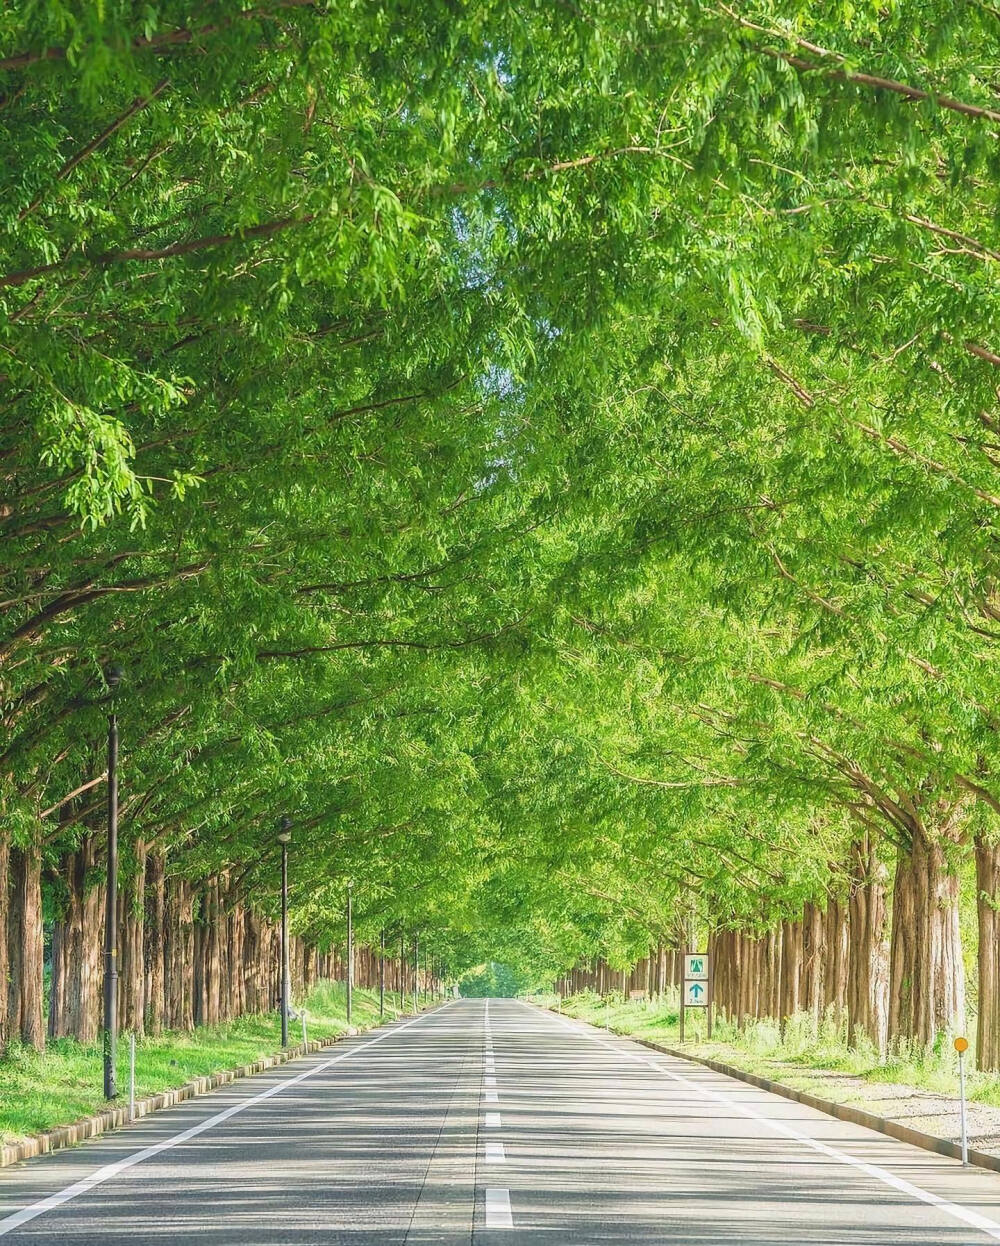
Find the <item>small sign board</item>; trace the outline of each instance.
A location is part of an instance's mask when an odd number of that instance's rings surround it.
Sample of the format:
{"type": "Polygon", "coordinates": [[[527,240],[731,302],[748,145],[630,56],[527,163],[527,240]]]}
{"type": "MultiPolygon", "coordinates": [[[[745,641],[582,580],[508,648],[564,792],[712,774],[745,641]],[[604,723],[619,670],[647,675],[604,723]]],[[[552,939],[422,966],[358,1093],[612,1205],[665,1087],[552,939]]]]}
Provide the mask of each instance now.
{"type": "Polygon", "coordinates": [[[633,989],[629,991],[629,1000],[645,1000],[646,996],[645,990],[641,989],[633,989]]]}
{"type": "Polygon", "coordinates": [[[695,981],[704,982],[708,980],[709,972],[709,962],[707,954],[701,953],[693,953],[684,955],[684,980],[689,981],[695,981]]]}
{"type": "Polygon", "coordinates": [[[709,993],[706,983],[698,979],[684,982],[684,1008],[696,1008],[707,1007],[709,993]]]}

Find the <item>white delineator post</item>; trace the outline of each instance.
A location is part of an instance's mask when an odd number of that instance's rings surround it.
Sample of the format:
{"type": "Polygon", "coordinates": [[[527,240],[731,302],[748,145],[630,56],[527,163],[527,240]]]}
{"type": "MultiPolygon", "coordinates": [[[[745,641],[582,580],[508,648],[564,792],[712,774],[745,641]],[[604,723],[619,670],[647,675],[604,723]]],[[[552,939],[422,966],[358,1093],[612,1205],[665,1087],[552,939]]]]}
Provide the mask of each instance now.
{"type": "Polygon", "coordinates": [[[136,1039],[135,1034],[133,1031],[130,1036],[130,1063],[129,1086],[129,1120],[134,1122],[135,1116],[135,1077],[136,1055],[136,1039]]]}
{"type": "Polygon", "coordinates": [[[969,1045],[968,1040],[963,1037],[957,1037],[954,1042],[954,1047],[958,1054],[959,1066],[961,1155],[963,1166],[968,1166],[968,1146],[966,1108],[966,1097],[964,1057],[969,1045]]]}

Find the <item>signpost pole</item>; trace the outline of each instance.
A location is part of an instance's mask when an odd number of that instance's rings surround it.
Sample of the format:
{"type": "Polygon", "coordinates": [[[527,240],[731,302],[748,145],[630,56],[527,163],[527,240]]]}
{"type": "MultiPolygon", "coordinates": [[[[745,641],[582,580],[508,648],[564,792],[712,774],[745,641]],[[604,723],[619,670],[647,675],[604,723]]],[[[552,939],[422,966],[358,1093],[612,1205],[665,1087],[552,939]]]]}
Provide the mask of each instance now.
{"type": "Polygon", "coordinates": [[[680,972],[679,976],[680,988],[679,1031],[679,1040],[682,1045],[685,1040],[685,1010],[687,947],[686,935],[681,939],[680,958],[680,972]]]}
{"type": "Polygon", "coordinates": [[[711,1041],[712,1035],[713,1014],[714,1000],[714,966],[712,962],[712,955],[710,951],[707,958],[708,971],[707,992],[706,1033],[707,1040],[711,1041]]]}

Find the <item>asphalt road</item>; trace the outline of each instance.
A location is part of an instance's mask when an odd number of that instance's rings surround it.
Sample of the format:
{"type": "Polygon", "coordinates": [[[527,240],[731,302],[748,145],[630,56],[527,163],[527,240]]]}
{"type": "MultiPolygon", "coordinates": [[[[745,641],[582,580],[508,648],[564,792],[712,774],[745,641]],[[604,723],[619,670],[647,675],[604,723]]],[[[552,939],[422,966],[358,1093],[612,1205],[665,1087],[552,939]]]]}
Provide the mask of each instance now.
{"type": "Polygon", "coordinates": [[[1000,1175],[961,1166],[692,1065],[514,1001],[457,1001],[155,1115],[113,1135],[0,1172],[0,1240],[16,1244],[204,1246],[462,1244],[733,1243],[755,1246],[875,1243],[938,1246],[1000,1242],[1000,1175]]]}

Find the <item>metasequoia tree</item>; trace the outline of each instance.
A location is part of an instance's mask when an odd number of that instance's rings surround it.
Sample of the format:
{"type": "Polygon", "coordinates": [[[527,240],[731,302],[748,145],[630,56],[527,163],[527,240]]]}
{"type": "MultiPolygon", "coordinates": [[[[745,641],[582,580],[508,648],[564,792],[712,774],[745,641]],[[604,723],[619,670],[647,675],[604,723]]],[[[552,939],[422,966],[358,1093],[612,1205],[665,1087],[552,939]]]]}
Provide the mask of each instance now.
{"type": "Polygon", "coordinates": [[[187,1026],[274,1004],[275,821],[293,818],[296,982],[339,971],[343,885],[356,883],[362,940],[422,934],[455,971],[500,951],[536,970],[577,971],[602,989],[665,988],[692,915],[730,962],[728,1005],[737,1017],[845,1014],[850,1036],[929,1043],[963,1012],[956,879],[975,856],[979,920],[980,1065],[995,1068],[1000,1047],[996,992],[995,703],[998,342],[995,111],[989,56],[998,39],[988,8],[807,4],[790,24],[780,5],[606,4],[599,11],[495,4],[251,5],[162,0],[143,9],[111,0],[80,10],[13,4],[0,15],[0,187],[8,218],[0,260],[0,584],[0,981],[0,1038],[42,1044],[42,907],[52,913],[51,1035],[94,1036],[104,873],[106,662],[122,661],[122,1025],[187,1026]]]}

